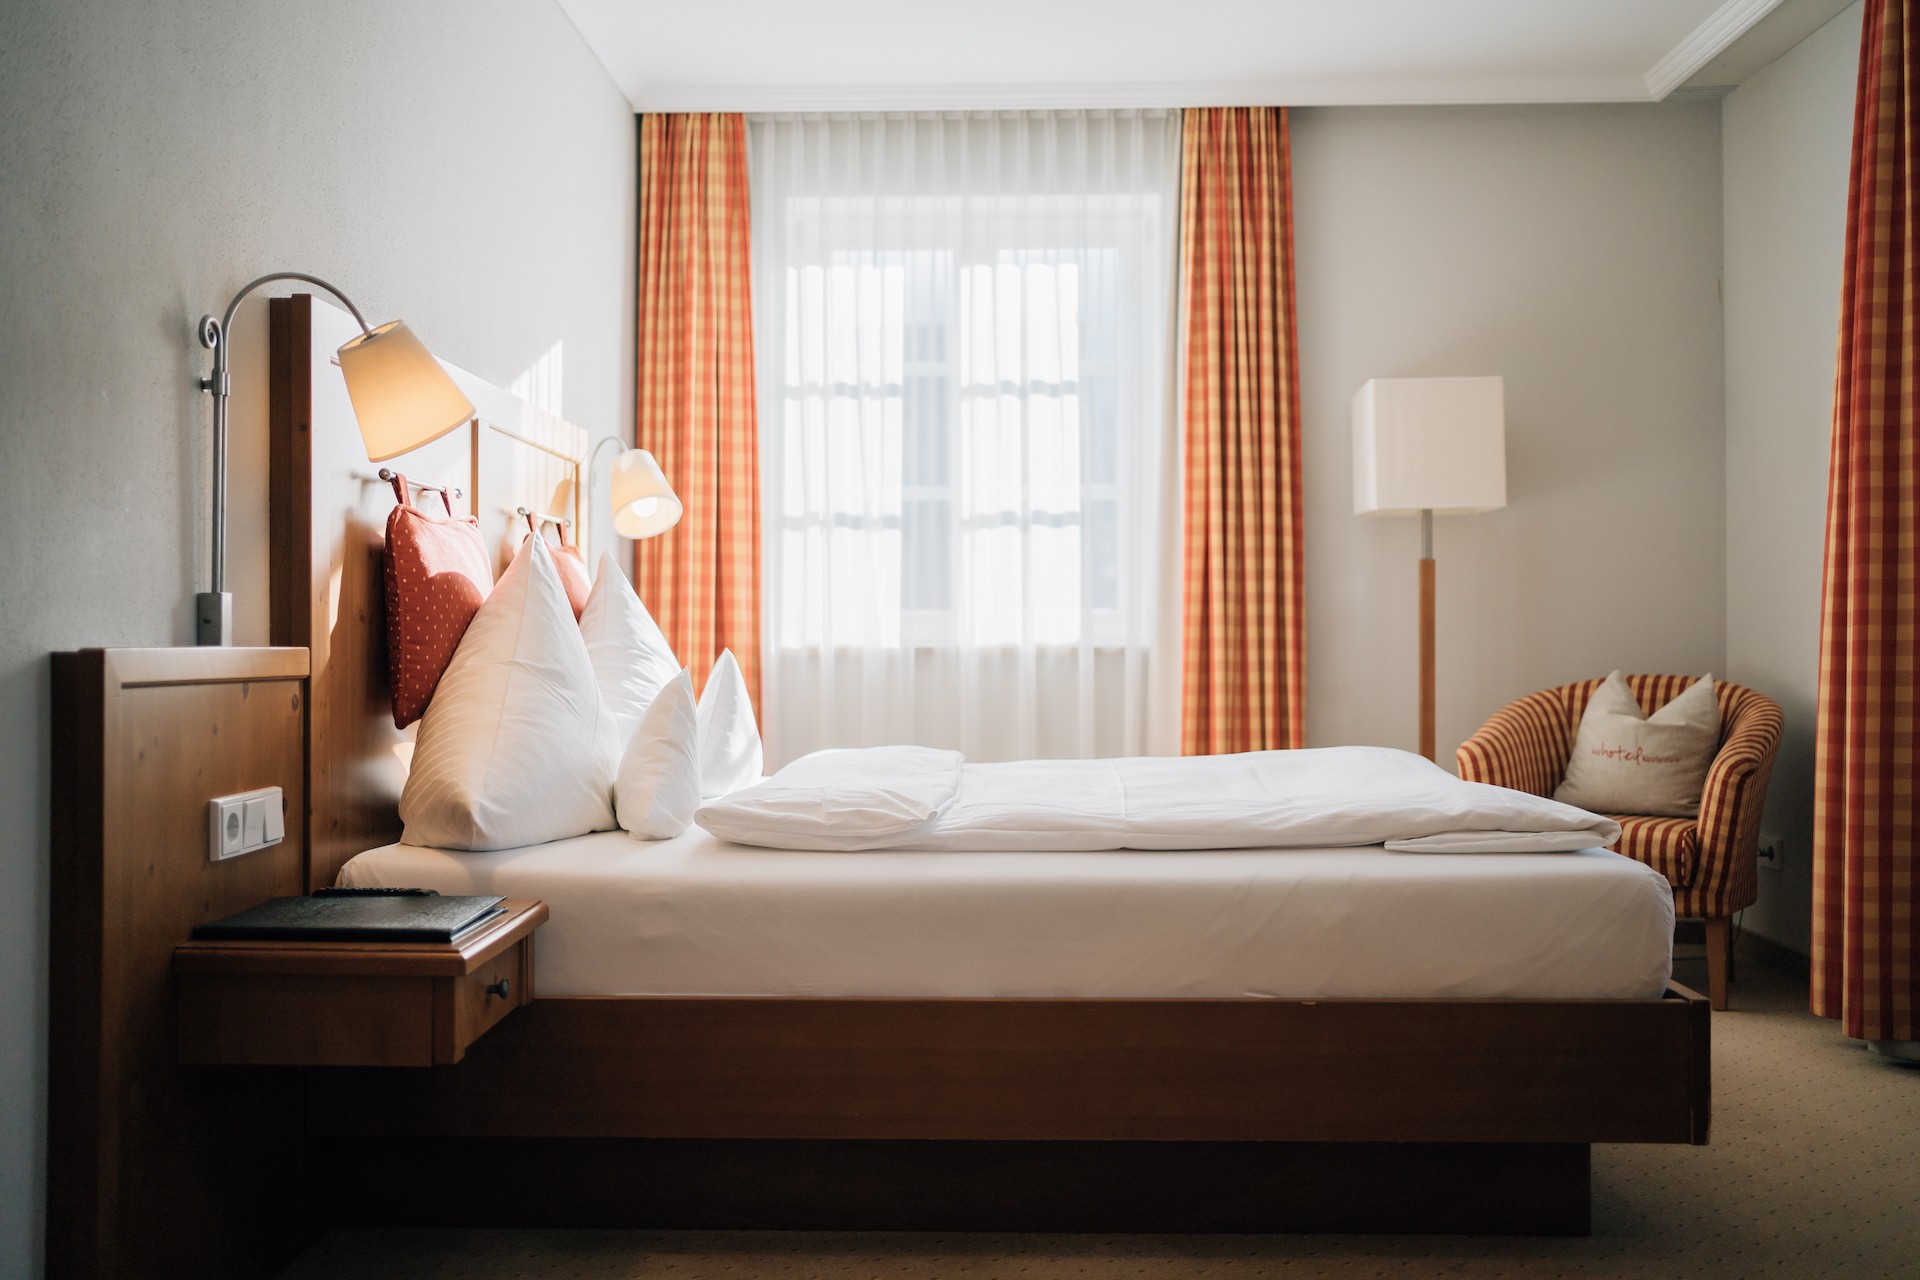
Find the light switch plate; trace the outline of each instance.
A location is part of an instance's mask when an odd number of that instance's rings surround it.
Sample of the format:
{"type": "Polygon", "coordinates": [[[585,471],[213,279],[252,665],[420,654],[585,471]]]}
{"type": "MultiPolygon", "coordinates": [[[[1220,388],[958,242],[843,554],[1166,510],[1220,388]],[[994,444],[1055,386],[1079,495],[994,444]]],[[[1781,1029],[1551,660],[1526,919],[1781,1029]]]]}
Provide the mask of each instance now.
{"type": "Polygon", "coordinates": [[[211,799],[208,803],[208,860],[216,861],[238,856],[280,843],[284,836],[283,793],[280,787],[271,787],[211,799]]]}

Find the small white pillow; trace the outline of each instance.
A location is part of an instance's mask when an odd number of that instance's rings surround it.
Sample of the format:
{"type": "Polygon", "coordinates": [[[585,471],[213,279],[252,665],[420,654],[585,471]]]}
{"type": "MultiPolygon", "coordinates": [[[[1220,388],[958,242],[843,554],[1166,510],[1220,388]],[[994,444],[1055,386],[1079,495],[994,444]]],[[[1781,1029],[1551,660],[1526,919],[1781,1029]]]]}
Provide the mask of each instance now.
{"type": "Polygon", "coordinates": [[[1563,781],[1554,793],[1554,800],[1598,813],[1696,817],[1719,738],[1719,709],[1712,674],[1705,675],[1651,716],[1646,718],[1620,672],[1615,670],[1595,692],[1585,709],[1563,781]]]}
{"type": "Polygon", "coordinates": [[[528,538],[465,632],[422,719],[399,809],[406,843],[455,850],[488,850],[537,844],[613,827],[611,793],[618,746],[612,718],[602,702],[587,652],[546,542],[528,538]]]}
{"type": "Polygon", "coordinates": [[[650,703],[681,669],[666,638],[608,551],[604,553],[591,592],[579,618],[579,630],[587,649],[602,698],[615,721],[618,742],[623,749],[631,739],[650,703]]]}
{"type": "Polygon", "coordinates": [[[681,834],[692,822],[701,802],[696,703],[689,673],[683,669],[668,682],[648,707],[623,755],[615,782],[615,808],[621,827],[640,839],[667,839],[681,834]]]}
{"type": "Polygon", "coordinates": [[[747,688],[736,659],[729,650],[723,650],[710,672],[698,703],[698,728],[700,775],[704,798],[717,798],[760,781],[762,775],[763,749],[747,688]]]}
{"type": "Polygon", "coordinates": [[[731,842],[777,848],[850,851],[885,847],[899,842],[941,816],[957,796],[963,760],[960,752],[915,746],[822,750],[793,761],[766,782],[744,788],[698,809],[697,822],[712,835],[731,842]]]}

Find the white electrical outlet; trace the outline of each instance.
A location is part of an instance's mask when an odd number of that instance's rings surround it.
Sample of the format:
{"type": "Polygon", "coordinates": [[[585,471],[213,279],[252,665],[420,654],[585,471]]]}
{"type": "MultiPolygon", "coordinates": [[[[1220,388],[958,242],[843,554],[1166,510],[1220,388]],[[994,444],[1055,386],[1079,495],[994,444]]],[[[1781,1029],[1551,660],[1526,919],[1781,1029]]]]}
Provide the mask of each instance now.
{"type": "Polygon", "coordinates": [[[280,843],[284,838],[284,803],[281,787],[270,787],[212,799],[208,802],[209,836],[208,852],[210,860],[216,861],[245,854],[280,843]]]}
{"type": "Polygon", "coordinates": [[[1762,870],[1778,871],[1783,860],[1784,840],[1779,833],[1762,830],[1759,838],[1757,854],[1757,864],[1762,870]]]}

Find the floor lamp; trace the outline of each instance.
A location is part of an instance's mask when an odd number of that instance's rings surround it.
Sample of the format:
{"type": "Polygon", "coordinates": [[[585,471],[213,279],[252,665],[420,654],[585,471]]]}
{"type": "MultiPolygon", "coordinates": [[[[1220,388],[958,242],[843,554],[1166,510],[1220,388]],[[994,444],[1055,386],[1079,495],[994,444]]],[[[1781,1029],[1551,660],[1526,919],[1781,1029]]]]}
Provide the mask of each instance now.
{"type": "Polygon", "coordinates": [[[1353,397],[1355,514],[1422,517],[1419,574],[1420,703],[1419,708],[1420,752],[1435,759],[1435,618],[1436,586],[1432,516],[1477,514],[1506,506],[1503,378],[1493,377],[1370,379],[1353,397]]]}

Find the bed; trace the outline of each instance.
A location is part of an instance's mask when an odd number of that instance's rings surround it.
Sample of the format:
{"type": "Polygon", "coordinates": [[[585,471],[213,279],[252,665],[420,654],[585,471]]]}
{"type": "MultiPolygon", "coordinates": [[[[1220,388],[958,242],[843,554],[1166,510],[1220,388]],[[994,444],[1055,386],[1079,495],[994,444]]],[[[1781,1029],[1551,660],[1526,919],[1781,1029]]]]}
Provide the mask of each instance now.
{"type": "MultiPolygon", "coordinates": [[[[363,462],[320,450],[354,436],[326,363],[349,321],[301,297],[273,304],[274,640],[311,648],[306,879],[535,894],[553,911],[538,940],[537,998],[480,1040],[456,1067],[312,1072],[306,1081],[308,1156],[318,1186],[353,1187],[336,1212],[361,1221],[487,1225],[1473,1231],[1579,1233],[1588,1229],[1589,1147],[1596,1142],[1704,1143],[1708,1122],[1706,1002],[1667,980],[1671,915],[1663,881],[1613,854],[1395,856],[1377,848],[1187,853],[802,853],[730,847],[698,831],[649,847],[615,831],[530,849],[455,855],[400,846],[396,806],[408,747],[386,710],[377,539],[363,462]]],[[[516,505],[584,504],[584,434],[486,387],[468,387],[483,419],[401,471],[468,477],[483,526],[516,505]]]]}

